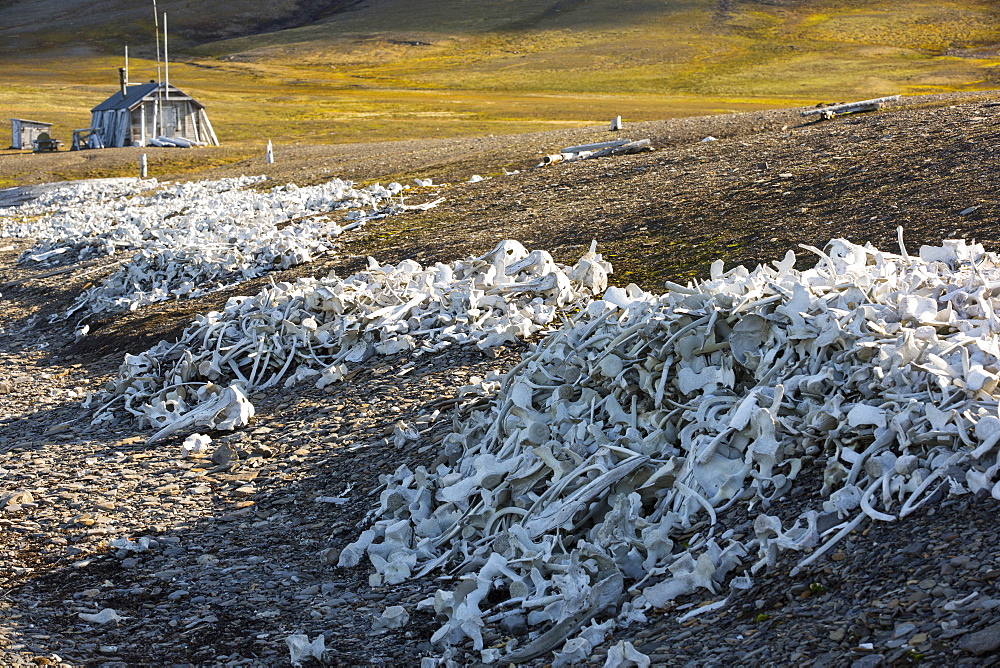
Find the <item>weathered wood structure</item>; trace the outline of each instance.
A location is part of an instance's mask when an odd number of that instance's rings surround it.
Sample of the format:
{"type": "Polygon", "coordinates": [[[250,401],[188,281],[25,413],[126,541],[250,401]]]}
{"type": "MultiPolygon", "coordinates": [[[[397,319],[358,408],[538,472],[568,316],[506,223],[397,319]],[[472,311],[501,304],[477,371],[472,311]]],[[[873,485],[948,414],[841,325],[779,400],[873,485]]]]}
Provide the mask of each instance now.
{"type": "Polygon", "coordinates": [[[879,110],[884,104],[901,100],[899,95],[885,97],[823,107],[808,110],[801,112],[801,116],[819,115],[823,118],[828,120],[840,115],[879,110]]]}
{"type": "Polygon", "coordinates": [[[104,147],[139,146],[153,145],[157,137],[176,138],[197,144],[218,146],[219,143],[203,105],[196,100],[170,84],[152,82],[145,84],[131,85],[123,84],[120,90],[92,110],[91,128],[96,130],[104,147]]]}
{"type": "Polygon", "coordinates": [[[37,153],[46,152],[55,152],[62,144],[62,142],[51,137],[47,132],[43,132],[32,142],[33,148],[33,152],[37,153]]]}
{"type": "Polygon", "coordinates": [[[71,151],[93,148],[103,148],[99,132],[97,128],[83,128],[73,130],[70,148],[71,151]]]}
{"type": "Polygon", "coordinates": [[[53,124],[49,123],[13,118],[11,120],[12,131],[11,148],[16,149],[28,149],[33,148],[33,142],[38,138],[39,134],[48,133],[53,124]]]}

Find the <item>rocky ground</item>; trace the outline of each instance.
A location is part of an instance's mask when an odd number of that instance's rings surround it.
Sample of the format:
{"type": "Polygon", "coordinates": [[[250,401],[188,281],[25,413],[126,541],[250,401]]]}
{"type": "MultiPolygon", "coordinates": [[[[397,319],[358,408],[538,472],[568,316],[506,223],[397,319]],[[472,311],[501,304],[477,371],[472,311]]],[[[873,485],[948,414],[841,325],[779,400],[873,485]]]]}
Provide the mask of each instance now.
{"type": "MultiPolygon", "coordinates": [[[[455,412],[470,409],[454,399],[456,387],[517,361],[520,350],[450,352],[436,357],[399,356],[371,360],[346,381],[321,392],[308,385],[254,396],[258,413],[250,427],[235,435],[214,434],[228,448],[214,457],[182,458],[179,436],[147,448],[148,433],[127,422],[93,428],[79,400],[111,378],[123,356],[178,334],[196,313],[219,307],[233,291],[91,321],[92,334],[76,342],[73,323],[52,321],[85,286],[111,272],[114,260],[51,268],[15,264],[31,240],[0,240],[0,665],[288,665],[288,634],[324,635],[332,665],[414,665],[433,650],[428,641],[436,626],[431,616],[412,612],[410,624],[399,631],[371,631],[373,616],[397,602],[410,607],[437,587],[432,578],[393,587],[370,588],[367,569],[335,569],[337,552],[356,537],[380,475],[403,463],[430,464],[455,412]],[[424,432],[421,441],[400,451],[388,438],[397,419],[416,421],[424,432]],[[111,608],[122,619],[101,623],[79,617],[111,608]],[[133,541],[131,549],[110,546],[121,537],[133,541]]],[[[612,282],[657,289],[663,282],[700,276],[717,256],[730,264],[772,261],[802,243],[820,246],[833,235],[894,250],[897,224],[911,247],[965,235],[1000,251],[996,199],[1000,109],[988,94],[913,99],[877,113],[806,124],[795,110],[667,121],[626,127],[626,136],[653,139],[655,152],[532,168],[543,155],[572,144],[611,138],[604,129],[572,130],[525,136],[292,149],[273,166],[249,164],[206,170],[201,177],[268,171],[281,182],[311,183],[331,175],[366,180],[433,177],[447,201],[433,210],[385,219],[343,238],[339,253],[274,278],[356,271],[369,253],[388,263],[411,256],[424,263],[483,252],[505,237],[573,261],[593,237],[617,268],[612,282]],[[491,179],[466,184],[475,172],[491,179]]],[[[723,597],[681,599],[676,607],[618,634],[662,665],[994,665],[1000,646],[1000,540],[993,498],[942,498],[899,523],[863,525],[815,568],[792,579],[786,562],[725,608],[678,623],[685,606],[723,597]]],[[[96,161],[135,161],[125,150],[100,152],[96,161]]],[[[39,158],[39,174],[58,156],[5,156],[3,160],[39,158]]],[[[238,293],[256,293],[260,280],[239,287],[238,293]]]]}

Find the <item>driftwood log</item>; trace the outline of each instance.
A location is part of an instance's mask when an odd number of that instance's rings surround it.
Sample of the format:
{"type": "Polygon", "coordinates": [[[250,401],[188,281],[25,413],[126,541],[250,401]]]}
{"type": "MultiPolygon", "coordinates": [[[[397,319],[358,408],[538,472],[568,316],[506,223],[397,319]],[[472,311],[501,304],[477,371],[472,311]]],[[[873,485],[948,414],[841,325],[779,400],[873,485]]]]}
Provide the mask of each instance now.
{"type": "Polygon", "coordinates": [[[900,95],[891,96],[848,103],[835,105],[821,108],[812,109],[801,112],[801,116],[819,115],[826,119],[831,119],[838,115],[878,110],[883,104],[900,100],[900,95]]]}
{"type": "Polygon", "coordinates": [[[538,167],[544,166],[563,161],[573,161],[577,160],[646,152],[654,150],[649,139],[634,141],[626,139],[621,139],[605,142],[573,146],[561,149],[559,153],[544,156],[538,167]]]}

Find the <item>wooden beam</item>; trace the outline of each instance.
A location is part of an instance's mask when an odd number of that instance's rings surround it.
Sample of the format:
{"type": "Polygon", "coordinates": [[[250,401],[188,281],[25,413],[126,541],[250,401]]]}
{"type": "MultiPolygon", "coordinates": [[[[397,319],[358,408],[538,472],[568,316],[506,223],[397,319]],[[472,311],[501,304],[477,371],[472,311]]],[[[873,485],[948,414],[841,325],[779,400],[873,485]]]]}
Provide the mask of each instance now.
{"type": "Polygon", "coordinates": [[[900,95],[891,96],[848,103],[812,109],[801,112],[801,116],[821,115],[826,118],[831,118],[837,115],[867,111],[877,110],[884,104],[890,102],[899,101],[901,97],[900,95]]]}

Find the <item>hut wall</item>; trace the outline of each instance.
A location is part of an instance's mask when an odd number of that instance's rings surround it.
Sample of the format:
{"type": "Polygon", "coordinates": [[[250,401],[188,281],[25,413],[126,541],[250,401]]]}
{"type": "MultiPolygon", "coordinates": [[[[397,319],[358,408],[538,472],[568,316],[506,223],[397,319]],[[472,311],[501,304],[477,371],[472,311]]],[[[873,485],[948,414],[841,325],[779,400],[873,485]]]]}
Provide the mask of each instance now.
{"type": "Polygon", "coordinates": [[[131,115],[127,109],[119,109],[92,113],[91,127],[99,129],[103,145],[107,147],[118,147],[125,146],[129,135],[131,115]]]}
{"type": "Polygon", "coordinates": [[[176,136],[185,138],[191,141],[198,141],[197,124],[197,118],[195,106],[189,101],[185,101],[182,105],[178,105],[178,131],[176,136]]]}
{"type": "Polygon", "coordinates": [[[212,146],[219,146],[219,142],[215,134],[206,112],[203,108],[197,110],[198,125],[197,125],[198,140],[212,146]]]}
{"type": "Polygon", "coordinates": [[[157,120],[157,99],[143,100],[141,105],[131,111],[130,118],[129,136],[133,145],[144,145],[151,139],[160,136],[184,138],[193,141],[200,141],[199,120],[198,107],[189,100],[169,100],[164,103],[162,116],[157,120]]]}
{"type": "Polygon", "coordinates": [[[17,149],[32,148],[32,143],[41,133],[49,131],[51,124],[31,121],[27,121],[22,119],[11,119],[12,127],[12,131],[11,148],[17,149]]]}
{"type": "Polygon", "coordinates": [[[21,121],[18,119],[11,119],[12,127],[12,132],[11,147],[15,149],[22,149],[24,144],[23,131],[23,127],[21,121]]]}
{"type": "Polygon", "coordinates": [[[136,146],[143,146],[148,145],[149,140],[161,134],[157,125],[157,103],[155,99],[144,99],[139,106],[131,111],[130,123],[131,143],[136,146]]]}

